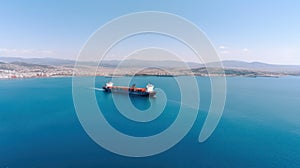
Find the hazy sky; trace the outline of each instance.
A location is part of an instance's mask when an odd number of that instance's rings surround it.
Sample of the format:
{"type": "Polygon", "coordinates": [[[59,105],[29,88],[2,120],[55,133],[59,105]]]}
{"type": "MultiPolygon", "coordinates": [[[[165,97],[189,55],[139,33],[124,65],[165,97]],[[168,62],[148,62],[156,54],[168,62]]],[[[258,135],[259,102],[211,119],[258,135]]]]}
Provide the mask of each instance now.
{"type": "MultiPolygon", "coordinates": [[[[225,0],[188,1],[188,2],[176,0],[152,0],[146,1],[138,0],[116,1],[112,0],[102,1],[65,1],[53,0],[49,1],[29,0],[24,1],[2,0],[0,3],[0,56],[44,57],[50,57],[72,59],[76,59],[78,53],[91,34],[99,27],[112,19],[129,13],[143,11],[160,11],[173,13],[189,20],[197,25],[200,29],[204,31],[218,51],[222,60],[230,60],[257,61],[279,64],[300,64],[300,1],[294,0],[275,1],[261,0],[225,0]]],[[[123,54],[120,50],[118,54],[123,54]]]]}

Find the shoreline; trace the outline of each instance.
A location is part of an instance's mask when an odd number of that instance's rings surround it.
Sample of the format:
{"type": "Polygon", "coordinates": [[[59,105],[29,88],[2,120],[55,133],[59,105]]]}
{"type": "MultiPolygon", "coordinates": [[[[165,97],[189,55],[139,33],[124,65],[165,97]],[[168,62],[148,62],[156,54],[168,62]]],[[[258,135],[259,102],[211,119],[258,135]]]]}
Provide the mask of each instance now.
{"type": "MultiPolygon", "coordinates": [[[[146,76],[155,77],[181,77],[185,76],[204,77],[208,77],[206,78],[215,77],[228,77],[232,78],[236,77],[255,78],[273,78],[292,77],[300,77],[299,75],[262,75],[256,76],[238,75],[223,75],[225,76],[219,75],[152,75],[148,74],[150,75],[134,75],[136,77],[148,77],[146,76]]],[[[134,76],[132,75],[121,75],[115,76],[97,75],[95,76],[91,75],[80,75],[76,76],[72,75],[67,75],[65,76],[51,76],[33,77],[24,77],[6,78],[0,78],[0,82],[2,80],[13,80],[32,79],[38,79],[63,78],[84,77],[98,77],[113,78],[130,77],[134,76]]]]}

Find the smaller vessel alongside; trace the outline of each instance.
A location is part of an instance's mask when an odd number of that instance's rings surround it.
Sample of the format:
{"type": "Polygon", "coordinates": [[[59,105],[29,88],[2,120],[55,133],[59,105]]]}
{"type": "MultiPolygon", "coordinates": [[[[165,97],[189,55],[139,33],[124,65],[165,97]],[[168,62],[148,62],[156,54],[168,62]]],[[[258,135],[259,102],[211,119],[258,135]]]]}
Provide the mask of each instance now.
{"type": "Polygon", "coordinates": [[[105,84],[105,86],[101,87],[105,90],[103,91],[109,92],[124,93],[132,95],[143,96],[151,97],[155,96],[156,92],[154,90],[154,85],[150,84],[147,84],[145,88],[137,88],[134,83],[131,87],[121,86],[113,86],[113,82],[110,81],[105,84]]]}

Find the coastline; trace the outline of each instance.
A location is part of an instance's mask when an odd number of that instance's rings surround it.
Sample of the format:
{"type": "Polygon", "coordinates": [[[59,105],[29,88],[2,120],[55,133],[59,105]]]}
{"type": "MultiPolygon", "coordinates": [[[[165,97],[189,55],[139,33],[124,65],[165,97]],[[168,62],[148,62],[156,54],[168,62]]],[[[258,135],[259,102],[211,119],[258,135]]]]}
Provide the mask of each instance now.
{"type": "Polygon", "coordinates": [[[82,65],[74,66],[74,64],[45,64],[45,60],[44,62],[34,64],[29,61],[25,62],[1,62],[0,67],[0,80],[7,79],[37,78],[59,78],[77,76],[96,76],[113,77],[136,76],[153,76],[164,77],[187,76],[197,76],[212,77],[216,76],[237,77],[249,77],[253,78],[260,77],[271,77],[276,78],[284,76],[300,76],[300,66],[270,65],[272,64],[237,62],[233,61],[224,63],[231,64],[223,67],[216,67],[213,62],[208,66],[204,66],[201,64],[191,64],[190,68],[177,66],[177,64],[171,65],[167,62],[150,62],[138,60],[131,60],[130,64],[125,64],[129,66],[118,67],[116,62],[107,62],[101,66],[90,65],[82,63],[82,65]],[[154,66],[149,67],[150,63],[154,66]]]}
{"type": "MultiPolygon", "coordinates": [[[[160,77],[178,77],[185,76],[204,77],[228,77],[232,78],[236,77],[255,78],[274,78],[293,77],[300,77],[299,75],[264,75],[256,76],[238,75],[199,75],[158,75],[150,74],[144,75],[146,74],[141,75],[139,74],[134,76],[145,77],[149,76],[160,77]]],[[[78,76],[70,75],[66,75],[64,76],[51,76],[33,77],[25,77],[7,78],[0,78],[0,81],[5,80],[13,80],[32,79],[38,79],[57,78],[65,78],[82,77],[103,77],[107,78],[126,77],[130,77],[133,75],[120,75],[116,76],[106,75],[76,75],[78,76]]]]}

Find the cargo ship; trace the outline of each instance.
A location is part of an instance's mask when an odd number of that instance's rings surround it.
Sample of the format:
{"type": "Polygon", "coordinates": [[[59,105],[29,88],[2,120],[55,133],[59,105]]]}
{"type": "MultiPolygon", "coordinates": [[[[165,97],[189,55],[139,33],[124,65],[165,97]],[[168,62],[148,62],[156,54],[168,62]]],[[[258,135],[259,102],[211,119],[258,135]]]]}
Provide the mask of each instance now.
{"type": "Polygon", "coordinates": [[[131,95],[144,96],[148,97],[152,97],[156,95],[156,92],[154,90],[154,85],[150,84],[147,84],[145,88],[137,88],[135,84],[134,83],[131,87],[121,86],[113,86],[113,82],[107,82],[102,88],[105,90],[103,91],[110,92],[119,93],[123,93],[131,95]]]}

